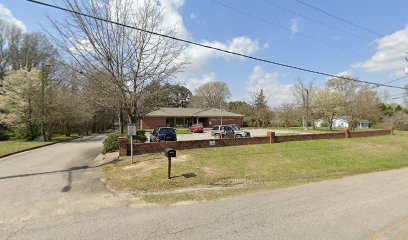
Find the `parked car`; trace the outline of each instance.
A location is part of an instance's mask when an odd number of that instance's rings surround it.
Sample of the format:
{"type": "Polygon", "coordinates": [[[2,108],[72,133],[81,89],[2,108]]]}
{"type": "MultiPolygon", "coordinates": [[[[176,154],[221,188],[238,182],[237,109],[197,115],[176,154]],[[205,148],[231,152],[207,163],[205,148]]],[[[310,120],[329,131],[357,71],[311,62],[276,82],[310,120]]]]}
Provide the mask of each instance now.
{"type": "Polygon", "coordinates": [[[204,131],[203,125],[201,124],[195,124],[193,125],[189,128],[191,132],[196,133],[203,133],[204,131]]]}
{"type": "Polygon", "coordinates": [[[233,138],[235,137],[234,132],[232,128],[226,125],[217,125],[213,127],[211,131],[211,135],[218,139],[222,137],[223,138],[233,138]]]}
{"type": "Polygon", "coordinates": [[[177,141],[177,137],[175,129],[171,127],[157,127],[151,132],[149,141],[151,142],[170,141],[177,141]]]}
{"type": "Polygon", "coordinates": [[[228,124],[230,125],[226,125],[232,128],[234,132],[235,138],[248,137],[250,137],[250,132],[248,131],[244,131],[239,128],[236,124],[228,124]]]}

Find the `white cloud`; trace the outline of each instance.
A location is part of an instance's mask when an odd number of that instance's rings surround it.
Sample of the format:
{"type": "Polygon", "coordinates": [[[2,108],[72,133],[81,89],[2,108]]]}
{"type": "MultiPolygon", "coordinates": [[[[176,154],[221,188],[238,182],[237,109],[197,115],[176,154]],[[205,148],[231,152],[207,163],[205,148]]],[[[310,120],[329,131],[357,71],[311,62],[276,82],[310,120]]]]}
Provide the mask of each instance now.
{"type": "Polygon", "coordinates": [[[178,37],[185,38],[189,38],[189,34],[184,24],[182,15],[179,12],[179,8],[183,7],[184,1],[185,0],[161,0],[160,3],[161,3],[164,10],[164,22],[168,24],[172,27],[175,27],[177,34],[178,37]]]}
{"type": "Polygon", "coordinates": [[[294,35],[300,32],[300,29],[298,20],[296,18],[292,18],[290,21],[290,31],[292,35],[294,35]]]}
{"type": "MultiPolygon", "coordinates": [[[[209,78],[215,79],[215,74],[208,74],[208,65],[212,59],[221,58],[228,61],[233,60],[242,60],[242,57],[232,55],[209,49],[193,45],[189,45],[183,54],[183,58],[187,59],[190,64],[186,70],[186,71],[181,74],[177,77],[180,81],[185,83],[186,87],[193,91],[201,81],[208,81],[209,78]]],[[[230,40],[225,43],[217,41],[203,41],[199,43],[207,45],[214,47],[249,55],[253,54],[259,50],[259,45],[257,41],[245,36],[240,36],[230,40]]]]}
{"type": "MultiPolygon", "coordinates": [[[[215,50],[209,49],[194,45],[189,45],[187,49],[185,50],[184,55],[185,58],[188,59],[191,64],[188,70],[189,72],[193,72],[206,70],[207,64],[212,60],[216,58],[222,57],[226,60],[237,59],[243,58],[229,54],[224,53],[215,50]]],[[[205,41],[199,42],[202,44],[230,51],[232,51],[247,55],[251,55],[259,50],[259,45],[257,41],[245,36],[239,36],[241,37],[236,37],[230,40],[226,43],[224,43],[217,41],[205,41]]]]}
{"type": "Polygon", "coordinates": [[[199,77],[191,77],[184,80],[180,82],[178,82],[189,89],[194,93],[195,90],[199,87],[206,83],[210,82],[214,82],[218,81],[215,73],[212,72],[208,74],[203,74],[199,77]]]}
{"type": "Polygon", "coordinates": [[[408,48],[408,25],[403,29],[401,30],[377,40],[374,42],[377,46],[376,47],[376,53],[370,58],[363,62],[356,64],[352,65],[353,68],[360,69],[370,72],[396,72],[396,75],[403,74],[403,70],[405,65],[404,55],[405,56],[404,50],[405,52],[408,48]]]}
{"type": "Polygon", "coordinates": [[[27,30],[26,27],[23,22],[14,17],[11,11],[1,4],[0,5],[0,20],[4,21],[7,24],[13,25],[19,28],[24,32],[28,31],[27,30]]]}
{"type": "Polygon", "coordinates": [[[268,102],[270,106],[276,106],[283,103],[291,102],[294,100],[293,95],[293,84],[284,84],[279,81],[279,74],[275,72],[267,72],[259,66],[255,66],[252,72],[249,77],[248,84],[247,82],[247,87],[248,97],[252,92],[263,90],[268,102]]]}
{"type": "Polygon", "coordinates": [[[268,41],[264,43],[263,46],[265,49],[269,48],[269,46],[270,46],[268,41]]]}

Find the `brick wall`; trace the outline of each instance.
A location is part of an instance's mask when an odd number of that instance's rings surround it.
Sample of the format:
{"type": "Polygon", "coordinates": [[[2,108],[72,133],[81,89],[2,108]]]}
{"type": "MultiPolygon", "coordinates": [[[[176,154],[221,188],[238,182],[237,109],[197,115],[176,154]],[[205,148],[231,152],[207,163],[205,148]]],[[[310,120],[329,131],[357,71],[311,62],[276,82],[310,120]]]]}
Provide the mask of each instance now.
{"type": "MultiPolygon", "coordinates": [[[[137,155],[148,153],[156,153],[163,152],[167,148],[172,148],[178,150],[186,149],[205,148],[219,147],[243,145],[276,143],[292,141],[299,141],[321,139],[332,139],[364,137],[387,135],[392,134],[392,130],[377,130],[375,131],[349,132],[348,131],[341,133],[327,133],[309,134],[285,136],[275,136],[274,132],[268,132],[268,137],[256,137],[246,138],[224,139],[198,140],[187,141],[165,142],[134,144],[134,154],[137,155]]],[[[130,144],[126,138],[119,138],[119,155],[121,156],[130,155],[130,144]]]]}
{"type": "Polygon", "coordinates": [[[322,139],[333,139],[346,138],[345,135],[346,133],[320,133],[318,134],[307,134],[299,135],[279,136],[275,136],[275,142],[280,143],[280,142],[297,141],[309,140],[322,139]]]}
{"type": "Polygon", "coordinates": [[[166,126],[166,118],[164,117],[150,117],[148,118],[142,118],[140,121],[140,128],[143,129],[152,129],[156,127],[161,127],[166,126]]]}

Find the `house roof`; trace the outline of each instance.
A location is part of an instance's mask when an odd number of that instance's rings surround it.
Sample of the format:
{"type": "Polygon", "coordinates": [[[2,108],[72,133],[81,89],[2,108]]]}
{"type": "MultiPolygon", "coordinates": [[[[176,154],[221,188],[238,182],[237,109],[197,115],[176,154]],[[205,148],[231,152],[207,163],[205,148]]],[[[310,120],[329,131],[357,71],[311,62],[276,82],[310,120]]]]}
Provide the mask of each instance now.
{"type": "Polygon", "coordinates": [[[230,112],[223,110],[222,112],[220,109],[212,108],[203,109],[195,108],[161,108],[157,110],[149,113],[144,117],[222,117],[220,116],[227,117],[243,117],[243,115],[230,112]]]}

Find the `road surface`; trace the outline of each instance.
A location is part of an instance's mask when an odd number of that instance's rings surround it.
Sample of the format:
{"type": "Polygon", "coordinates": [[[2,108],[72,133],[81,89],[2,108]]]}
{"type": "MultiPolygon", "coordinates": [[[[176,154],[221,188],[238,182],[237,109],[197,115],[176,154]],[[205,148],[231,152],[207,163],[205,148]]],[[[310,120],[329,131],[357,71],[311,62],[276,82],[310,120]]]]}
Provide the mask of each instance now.
{"type": "Polygon", "coordinates": [[[201,203],[190,203],[168,206],[145,206],[135,203],[131,203],[106,191],[98,180],[98,169],[84,166],[92,166],[92,160],[101,148],[100,137],[94,137],[86,140],[59,144],[32,151],[0,161],[0,239],[326,239],[408,239],[408,169],[393,170],[304,185],[275,191],[248,195],[235,198],[201,203]]]}

